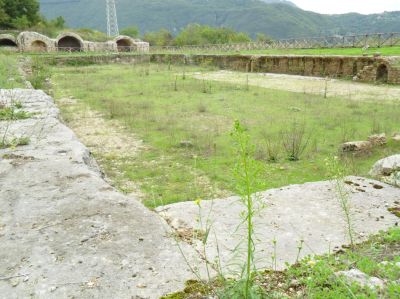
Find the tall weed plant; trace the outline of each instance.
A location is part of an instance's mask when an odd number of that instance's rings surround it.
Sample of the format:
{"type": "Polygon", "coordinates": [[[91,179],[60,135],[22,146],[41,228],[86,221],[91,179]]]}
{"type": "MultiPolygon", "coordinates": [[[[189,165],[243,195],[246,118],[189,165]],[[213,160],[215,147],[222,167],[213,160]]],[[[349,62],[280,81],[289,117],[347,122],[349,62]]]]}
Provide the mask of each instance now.
{"type": "Polygon", "coordinates": [[[340,207],[343,213],[344,218],[346,227],[346,232],[351,246],[354,247],[354,236],[352,216],[351,208],[350,195],[346,185],[345,179],[346,173],[345,166],[342,164],[337,156],[326,159],[326,165],[329,172],[329,175],[334,183],[337,196],[340,207]]]}
{"type": "Polygon", "coordinates": [[[254,274],[256,273],[255,254],[256,250],[255,237],[254,216],[264,207],[259,196],[255,193],[257,189],[257,177],[260,171],[260,168],[254,158],[255,146],[251,144],[249,135],[239,121],[236,121],[231,135],[235,144],[236,153],[235,178],[235,182],[236,190],[244,207],[242,214],[241,212],[242,221],[242,225],[245,225],[246,230],[245,247],[245,260],[242,266],[240,279],[231,286],[225,289],[224,294],[220,298],[262,298],[262,291],[254,282],[254,274]]]}

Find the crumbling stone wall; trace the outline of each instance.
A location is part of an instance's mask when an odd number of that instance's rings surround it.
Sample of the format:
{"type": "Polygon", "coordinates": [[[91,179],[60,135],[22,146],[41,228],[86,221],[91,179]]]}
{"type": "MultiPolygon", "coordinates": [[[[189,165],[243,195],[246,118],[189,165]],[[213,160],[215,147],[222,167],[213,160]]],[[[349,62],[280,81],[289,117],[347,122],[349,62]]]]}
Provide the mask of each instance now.
{"type": "Polygon", "coordinates": [[[16,39],[13,35],[0,35],[0,45],[2,40],[2,39],[11,43],[15,42],[15,45],[18,50],[22,52],[38,52],[73,51],[96,52],[119,52],[117,41],[123,40],[128,47],[130,52],[140,52],[142,53],[149,52],[149,43],[136,39],[125,36],[120,36],[111,41],[101,42],[84,41],[78,34],[71,32],[66,32],[59,35],[55,40],[35,32],[21,32],[16,39]]]}
{"type": "Polygon", "coordinates": [[[149,43],[145,42],[142,41],[138,39],[134,39],[128,36],[120,35],[114,39],[114,43],[116,44],[116,49],[120,52],[149,52],[150,48],[149,43]]]}
{"type": "Polygon", "coordinates": [[[158,62],[203,65],[213,65],[222,69],[226,69],[247,72],[256,72],[277,73],[310,76],[348,78],[353,78],[356,80],[371,82],[380,81],[384,83],[400,83],[400,58],[388,57],[358,56],[305,56],[283,55],[278,56],[264,55],[202,55],[164,54],[151,54],[151,61],[158,62]],[[387,70],[387,76],[381,81],[378,70],[383,64],[387,70]]]}
{"type": "Polygon", "coordinates": [[[8,49],[18,49],[18,46],[16,38],[13,35],[9,34],[0,34],[0,47],[4,47],[8,49]]]}
{"type": "Polygon", "coordinates": [[[22,32],[18,35],[17,40],[17,42],[19,50],[23,52],[33,52],[40,51],[51,52],[56,50],[56,41],[36,32],[22,32]]]}

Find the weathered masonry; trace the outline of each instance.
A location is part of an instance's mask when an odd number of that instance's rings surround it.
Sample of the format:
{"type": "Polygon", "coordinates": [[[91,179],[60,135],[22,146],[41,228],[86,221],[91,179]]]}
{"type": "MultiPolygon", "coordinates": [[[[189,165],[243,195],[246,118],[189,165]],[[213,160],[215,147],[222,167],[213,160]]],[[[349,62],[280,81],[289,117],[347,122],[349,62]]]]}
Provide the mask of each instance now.
{"type": "Polygon", "coordinates": [[[78,34],[71,32],[66,32],[61,34],[54,39],[48,37],[44,35],[34,32],[20,32],[17,37],[10,34],[0,34],[0,48],[6,48],[9,50],[25,52],[57,52],[55,51],[80,52],[149,52],[149,44],[146,42],[126,36],[119,36],[112,40],[104,42],[95,42],[83,40],[78,34]]]}
{"type": "Polygon", "coordinates": [[[307,76],[331,77],[344,78],[352,78],[356,80],[368,82],[376,82],[400,84],[400,57],[354,56],[306,56],[288,55],[284,56],[256,55],[187,55],[175,54],[171,55],[161,54],[152,54],[151,61],[158,62],[202,65],[214,65],[222,69],[234,70],[248,72],[259,72],[289,74],[307,76]]]}

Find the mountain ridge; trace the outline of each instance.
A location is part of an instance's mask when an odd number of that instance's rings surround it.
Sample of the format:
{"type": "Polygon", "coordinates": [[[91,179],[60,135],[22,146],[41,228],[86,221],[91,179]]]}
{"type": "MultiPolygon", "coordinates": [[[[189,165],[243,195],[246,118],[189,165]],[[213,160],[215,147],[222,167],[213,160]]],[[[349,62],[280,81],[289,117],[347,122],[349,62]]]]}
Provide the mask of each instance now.
{"type": "MultiPolygon", "coordinates": [[[[400,12],[386,12],[381,14],[365,15],[353,13],[341,15],[326,15],[304,10],[286,3],[267,3],[255,0],[148,0],[144,2],[140,0],[118,0],[117,5],[118,16],[120,28],[137,25],[142,33],[159,30],[161,28],[165,28],[176,34],[189,23],[196,23],[219,27],[228,27],[238,31],[243,31],[254,37],[259,31],[275,38],[305,37],[338,34],[385,32],[396,31],[400,26],[400,12]]],[[[99,5],[99,0],[73,0],[69,1],[45,0],[40,0],[42,13],[50,19],[61,15],[66,19],[68,25],[72,27],[85,27],[105,31],[106,27],[105,5],[99,5]]],[[[272,2],[281,0],[262,0],[272,2]]]]}

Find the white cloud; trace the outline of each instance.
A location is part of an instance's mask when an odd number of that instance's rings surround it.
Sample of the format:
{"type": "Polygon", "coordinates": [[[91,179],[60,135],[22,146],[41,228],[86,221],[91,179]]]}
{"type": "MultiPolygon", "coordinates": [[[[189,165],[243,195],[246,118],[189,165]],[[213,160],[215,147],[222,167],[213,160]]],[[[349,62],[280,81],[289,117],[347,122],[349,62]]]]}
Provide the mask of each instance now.
{"type": "Polygon", "coordinates": [[[305,10],[315,11],[316,12],[330,14],[340,13],[355,12],[366,14],[375,13],[380,13],[386,11],[400,11],[400,0],[290,0],[301,8],[305,10]]]}

